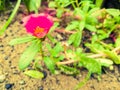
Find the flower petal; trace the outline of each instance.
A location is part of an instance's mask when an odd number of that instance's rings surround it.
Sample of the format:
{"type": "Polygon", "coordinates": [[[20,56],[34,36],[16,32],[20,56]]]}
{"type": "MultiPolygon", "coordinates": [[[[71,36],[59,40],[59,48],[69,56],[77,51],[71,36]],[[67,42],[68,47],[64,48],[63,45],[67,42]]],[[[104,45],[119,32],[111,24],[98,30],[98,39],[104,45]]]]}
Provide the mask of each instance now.
{"type": "Polygon", "coordinates": [[[23,19],[23,24],[25,27],[27,32],[32,34],[33,35],[34,35],[34,31],[36,28],[37,27],[44,28],[44,32],[40,34],[40,32],[38,36],[39,38],[45,36],[53,25],[53,21],[51,19],[49,15],[45,14],[41,13],[43,14],[32,14],[28,16],[23,19]]]}

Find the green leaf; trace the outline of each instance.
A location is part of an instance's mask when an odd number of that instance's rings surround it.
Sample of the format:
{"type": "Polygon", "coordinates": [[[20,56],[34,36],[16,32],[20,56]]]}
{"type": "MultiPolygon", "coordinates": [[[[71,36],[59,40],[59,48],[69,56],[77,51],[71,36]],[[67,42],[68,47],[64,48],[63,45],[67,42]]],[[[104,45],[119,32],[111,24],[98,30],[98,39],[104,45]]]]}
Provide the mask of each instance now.
{"type": "Polygon", "coordinates": [[[33,78],[35,78],[40,79],[44,77],[44,74],[41,72],[34,70],[28,70],[30,71],[25,71],[24,73],[29,76],[33,78]]]}
{"type": "Polygon", "coordinates": [[[30,12],[33,11],[37,12],[39,7],[40,7],[41,3],[41,0],[24,0],[25,4],[26,4],[27,8],[30,12]]]}
{"type": "Polygon", "coordinates": [[[75,39],[73,43],[74,46],[77,47],[80,45],[82,36],[82,32],[77,32],[75,36],[75,39]]]}
{"type": "Polygon", "coordinates": [[[115,64],[120,64],[120,58],[115,52],[106,50],[104,52],[109,58],[113,60],[115,64]]]}
{"type": "Polygon", "coordinates": [[[82,36],[82,32],[81,31],[77,31],[79,32],[73,34],[69,37],[68,44],[72,44],[76,47],[78,47],[80,45],[82,36]]]}
{"type": "Polygon", "coordinates": [[[58,53],[64,50],[63,49],[61,45],[61,43],[57,43],[55,47],[50,51],[52,56],[55,57],[56,57],[60,54],[58,53]]]}
{"type": "Polygon", "coordinates": [[[92,52],[97,53],[101,53],[104,49],[103,45],[100,44],[96,42],[95,42],[91,44],[90,43],[86,43],[85,46],[87,46],[92,52]]]}
{"type": "Polygon", "coordinates": [[[87,0],[88,1],[84,0],[82,1],[82,5],[81,9],[86,13],[88,13],[91,3],[91,1],[87,0]]]}
{"type": "Polygon", "coordinates": [[[47,5],[51,8],[55,8],[56,7],[56,3],[54,1],[50,1],[49,5],[47,5]]]}
{"type": "Polygon", "coordinates": [[[73,43],[75,39],[76,35],[76,33],[75,33],[71,35],[70,36],[68,42],[69,45],[73,43]]]}
{"type": "Polygon", "coordinates": [[[58,8],[57,11],[57,16],[59,19],[62,15],[64,11],[63,8],[58,8]]]}
{"type": "Polygon", "coordinates": [[[96,7],[92,9],[88,12],[89,15],[93,15],[94,14],[101,9],[97,7],[96,7]]]}
{"type": "Polygon", "coordinates": [[[72,21],[66,28],[66,30],[72,30],[77,28],[79,24],[79,22],[77,21],[72,21]]]}
{"type": "Polygon", "coordinates": [[[88,69],[89,72],[93,73],[97,73],[99,76],[101,73],[101,64],[99,62],[92,58],[90,58],[84,55],[81,55],[80,58],[80,63],[82,63],[82,66],[88,69]]]}
{"type": "Polygon", "coordinates": [[[84,11],[79,8],[75,8],[74,13],[74,15],[78,15],[79,16],[83,19],[85,18],[85,14],[84,11]]]}
{"type": "Polygon", "coordinates": [[[103,3],[104,0],[96,0],[95,3],[95,4],[97,7],[101,7],[103,3]]]}
{"type": "Polygon", "coordinates": [[[91,25],[95,27],[98,23],[98,21],[96,17],[89,15],[87,15],[86,19],[86,23],[89,25],[91,25]]]}
{"type": "Polygon", "coordinates": [[[75,68],[63,65],[62,65],[58,67],[60,68],[60,70],[65,73],[68,74],[78,74],[80,72],[75,68]]]}
{"type": "Polygon", "coordinates": [[[19,62],[19,66],[20,70],[24,70],[27,66],[28,68],[28,66],[34,58],[35,55],[37,54],[41,47],[41,43],[39,39],[37,40],[32,42],[32,43],[24,52],[21,56],[19,62]]]}
{"type": "Polygon", "coordinates": [[[11,45],[14,45],[23,43],[35,40],[35,37],[31,36],[26,36],[28,37],[25,37],[14,39],[8,43],[11,45]]]}
{"type": "Polygon", "coordinates": [[[115,47],[119,47],[120,45],[120,38],[117,38],[115,43],[115,47]]]}
{"type": "Polygon", "coordinates": [[[82,20],[79,24],[79,31],[81,31],[85,28],[85,24],[86,24],[85,20],[82,20]]]}
{"type": "Polygon", "coordinates": [[[95,28],[96,27],[88,24],[86,24],[85,27],[86,28],[90,31],[92,32],[96,32],[98,30],[95,28]]]}
{"type": "Polygon", "coordinates": [[[53,61],[52,62],[51,58],[48,57],[44,57],[44,60],[45,64],[50,71],[50,72],[54,74],[55,72],[55,65],[53,61]]]}
{"type": "Polygon", "coordinates": [[[107,13],[108,13],[113,16],[116,17],[120,15],[120,10],[116,9],[106,9],[107,13]]]}
{"type": "Polygon", "coordinates": [[[109,67],[109,66],[113,65],[113,61],[109,59],[103,58],[98,58],[94,60],[98,60],[96,61],[100,62],[101,66],[109,67]]]}

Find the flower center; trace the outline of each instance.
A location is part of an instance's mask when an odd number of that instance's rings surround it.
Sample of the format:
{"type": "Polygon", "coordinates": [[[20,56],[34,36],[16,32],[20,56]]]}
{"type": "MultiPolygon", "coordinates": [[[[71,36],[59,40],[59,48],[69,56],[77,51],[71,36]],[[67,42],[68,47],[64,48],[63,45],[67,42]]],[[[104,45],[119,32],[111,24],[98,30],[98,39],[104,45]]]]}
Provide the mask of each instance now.
{"type": "Polygon", "coordinates": [[[44,28],[42,28],[38,26],[37,26],[35,30],[34,29],[34,34],[44,33],[42,32],[44,32],[44,28]]]}

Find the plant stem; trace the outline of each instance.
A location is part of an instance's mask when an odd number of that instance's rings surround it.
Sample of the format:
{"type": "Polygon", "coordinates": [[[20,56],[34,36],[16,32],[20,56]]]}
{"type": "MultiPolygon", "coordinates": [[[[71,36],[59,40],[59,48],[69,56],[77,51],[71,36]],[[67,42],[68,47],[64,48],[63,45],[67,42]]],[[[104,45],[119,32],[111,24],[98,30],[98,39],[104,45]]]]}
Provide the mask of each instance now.
{"type": "Polygon", "coordinates": [[[76,0],[76,4],[78,8],[79,6],[78,0],[76,0]]]}
{"type": "Polygon", "coordinates": [[[120,46],[117,47],[112,50],[112,51],[118,53],[116,52],[120,50],[120,46]]]}
{"type": "Polygon", "coordinates": [[[88,72],[87,76],[85,78],[82,82],[78,83],[74,90],[78,90],[83,86],[84,86],[89,79],[91,75],[91,72],[88,72]]]}
{"type": "MultiPolygon", "coordinates": [[[[78,60],[70,60],[62,62],[57,62],[57,65],[64,65],[74,63],[80,61],[78,60]]],[[[104,57],[102,56],[106,57],[107,56],[103,53],[98,54],[88,55],[89,58],[95,58],[104,57]]]]}
{"type": "Polygon", "coordinates": [[[68,60],[70,61],[58,62],[57,61],[57,65],[64,65],[74,63],[79,61],[77,60],[68,60]]]}
{"type": "Polygon", "coordinates": [[[5,24],[0,31],[0,35],[2,35],[11,22],[15,15],[20,5],[21,1],[22,0],[17,0],[17,3],[12,13],[5,24]]]}
{"type": "Polygon", "coordinates": [[[40,41],[41,47],[40,48],[41,58],[43,61],[43,56],[44,56],[42,48],[42,40],[40,41]]]}
{"type": "Polygon", "coordinates": [[[71,0],[70,0],[72,3],[73,8],[75,9],[76,7],[73,1],[71,0]]]}
{"type": "Polygon", "coordinates": [[[95,5],[100,8],[101,8],[102,5],[104,0],[96,0],[95,5]]]}

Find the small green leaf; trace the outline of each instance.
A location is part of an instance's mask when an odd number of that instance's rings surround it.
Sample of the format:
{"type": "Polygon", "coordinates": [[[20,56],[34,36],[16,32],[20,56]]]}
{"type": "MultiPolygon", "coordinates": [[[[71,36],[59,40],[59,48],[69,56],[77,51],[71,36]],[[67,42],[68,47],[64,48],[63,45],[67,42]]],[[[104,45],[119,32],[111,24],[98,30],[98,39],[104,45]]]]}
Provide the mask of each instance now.
{"type": "Polygon", "coordinates": [[[112,51],[104,50],[104,52],[107,56],[113,60],[115,64],[120,64],[120,58],[116,53],[112,51]]]}
{"type": "Polygon", "coordinates": [[[60,54],[58,53],[64,50],[63,49],[60,43],[57,43],[55,47],[50,51],[52,56],[55,57],[56,57],[60,54]]]}
{"type": "Polygon", "coordinates": [[[74,16],[75,15],[81,16],[79,17],[83,19],[85,18],[85,14],[84,11],[79,8],[75,8],[74,12],[74,16]]]}
{"type": "Polygon", "coordinates": [[[120,10],[116,9],[106,9],[107,12],[111,15],[115,17],[119,16],[120,14],[120,10]]]}
{"type": "Polygon", "coordinates": [[[25,4],[26,4],[27,8],[30,12],[33,11],[37,12],[39,7],[40,7],[41,3],[41,0],[24,0],[25,4]]]}
{"type": "Polygon", "coordinates": [[[81,63],[83,67],[87,68],[89,72],[93,73],[97,73],[99,76],[101,73],[101,64],[99,62],[92,58],[90,58],[84,55],[81,55],[80,58],[80,63],[81,63]]]}
{"type": "Polygon", "coordinates": [[[88,13],[91,3],[91,1],[89,0],[83,0],[82,2],[82,6],[81,9],[85,12],[83,13],[88,13]]]}
{"type": "Polygon", "coordinates": [[[98,21],[96,17],[89,15],[87,15],[86,20],[86,24],[90,25],[95,26],[98,24],[98,21]]]}
{"type": "Polygon", "coordinates": [[[19,66],[20,70],[24,70],[31,62],[36,54],[37,54],[41,47],[41,43],[39,39],[37,40],[31,43],[33,44],[29,46],[24,52],[21,56],[19,62],[19,66]]]}
{"type": "Polygon", "coordinates": [[[120,45],[120,38],[117,38],[115,43],[115,47],[119,47],[120,45]]]}
{"type": "Polygon", "coordinates": [[[11,45],[14,45],[23,43],[35,40],[35,37],[31,36],[26,36],[28,37],[25,37],[14,39],[8,43],[11,45]]]}
{"type": "Polygon", "coordinates": [[[82,32],[81,31],[77,31],[79,32],[73,34],[69,37],[68,44],[72,44],[76,47],[78,47],[80,45],[82,36],[82,32]]]}
{"type": "Polygon", "coordinates": [[[96,61],[100,62],[101,66],[109,67],[109,66],[113,65],[113,61],[109,59],[103,58],[98,58],[94,60],[98,60],[96,61]]]}
{"type": "Polygon", "coordinates": [[[52,73],[54,74],[55,72],[55,65],[53,61],[48,57],[44,57],[44,60],[45,64],[47,67],[51,72],[52,73]]]}
{"type": "Polygon", "coordinates": [[[49,5],[47,5],[51,8],[55,8],[56,7],[56,3],[54,1],[50,1],[49,5]]]}
{"type": "Polygon", "coordinates": [[[88,24],[86,24],[85,27],[86,28],[90,31],[92,32],[96,32],[98,30],[95,28],[96,27],[88,24]]]}
{"type": "Polygon", "coordinates": [[[70,36],[68,42],[69,45],[73,43],[75,39],[76,35],[76,33],[75,33],[71,35],[70,36]]]}
{"type": "Polygon", "coordinates": [[[73,43],[74,46],[77,47],[80,45],[82,36],[82,32],[77,32],[79,33],[76,33],[74,42],[73,43]]]}
{"type": "Polygon", "coordinates": [[[68,74],[78,74],[80,72],[75,68],[63,65],[62,65],[58,67],[60,68],[60,70],[65,73],[68,74]]]}
{"type": "Polygon", "coordinates": [[[59,19],[62,15],[64,11],[63,12],[63,8],[58,8],[57,11],[57,16],[59,19]]]}
{"type": "Polygon", "coordinates": [[[79,31],[81,31],[85,28],[85,24],[86,24],[85,20],[82,20],[79,24],[79,31]]]}
{"type": "Polygon", "coordinates": [[[66,28],[66,30],[72,30],[77,28],[79,24],[79,22],[77,21],[72,21],[66,28]]]}
{"type": "MultiPolygon", "coordinates": [[[[89,10],[88,14],[90,15],[94,15],[95,13],[101,9],[97,7],[95,7],[93,8],[90,10],[89,10]]],[[[95,17],[96,16],[94,16],[94,17],[95,17]]]]}
{"type": "Polygon", "coordinates": [[[105,0],[96,0],[95,3],[95,4],[97,7],[101,7],[104,1],[105,0]]]}
{"type": "Polygon", "coordinates": [[[24,73],[29,76],[33,78],[35,78],[40,79],[44,77],[44,74],[41,72],[34,70],[28,70],[30,71],[25,71],[24,73]]]}
{"type": "Polygon", "coordinates": [[[90,43],[86,43],[85,46],[87,46],[92,52],[97,53],[101,53],[104,49],[104,47],[100,44],[95,42],[91,44],[90,43]]]}

